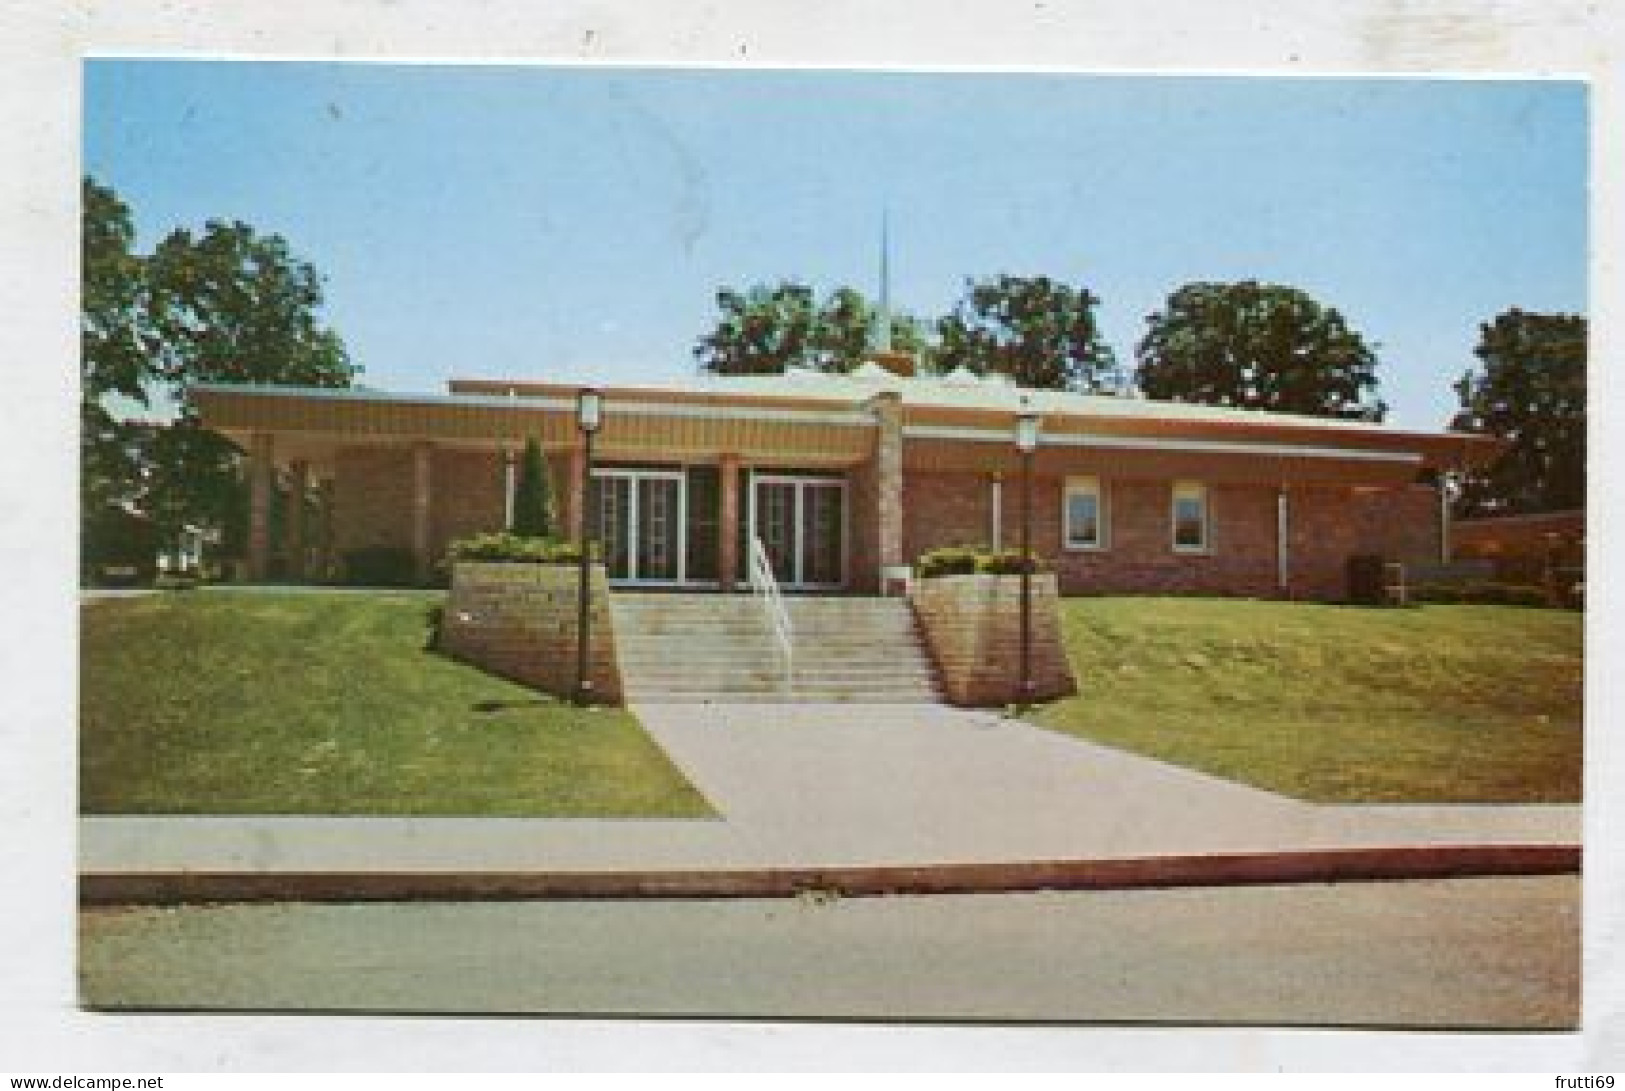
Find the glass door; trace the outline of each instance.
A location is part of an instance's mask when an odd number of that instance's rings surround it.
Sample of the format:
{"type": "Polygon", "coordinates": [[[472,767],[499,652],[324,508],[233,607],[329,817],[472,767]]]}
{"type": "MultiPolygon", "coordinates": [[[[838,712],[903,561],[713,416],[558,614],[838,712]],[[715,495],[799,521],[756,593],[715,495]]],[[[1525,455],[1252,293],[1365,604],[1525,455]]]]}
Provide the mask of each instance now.
{"type": "Polygon", "coordinates": [[[684,581],[686,498],[682,471],[594,469],[593,495],[588,509],[597,517],[594,529],[605,564],[607,579],[623,583],[675,584],[684,581]]]}
{"type": "Polygon", "coordinates": [[[835,588],[843,585],[846,547],[845,482],[839,479],[756,474],[751,494],[750,527],[761,541],[776,579],[787,588],[835,588]]]}

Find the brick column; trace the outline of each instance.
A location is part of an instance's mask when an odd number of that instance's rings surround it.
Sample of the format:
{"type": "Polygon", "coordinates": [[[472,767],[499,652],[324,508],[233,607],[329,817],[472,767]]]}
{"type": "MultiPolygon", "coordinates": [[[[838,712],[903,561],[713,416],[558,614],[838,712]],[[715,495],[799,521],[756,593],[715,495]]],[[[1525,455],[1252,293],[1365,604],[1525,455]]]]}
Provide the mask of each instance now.
{"type": "Polygon", "coordinates": [[[249,442],[249,472],[250,502],[248,546],[248,576],[251,581],[264,581],[268,576],[270,546],[270,513],[274,449],[272,436],[267,433],[254,433],[249,442]]]}
{"type": "Polygon", "coordinates": [[[903,565],[903,489],[901,396],[892,390],[874,396],[872,403],[878,426],[876,453],[876,478],[877,558],[883,580],[886,567],[903,565]]]}
{"type": "Polygon", "coordinates": [[[292,580],[300,580],[306,576],[305,517],[305,503],[309,489],[309,467],[305,460],[296,460],[290,464],[289,484],[284,532],[284,552],[287,559],[287,577],[292,580]]]}
{"type": "Polygon", "coordinates": [[[740,514],[738,493],[740,460],[737,454],[723,454],[719,464],[720,508],[719,518],[718,569],[719,585],[724,592],[732,590],[738,578],[738,551],[740,514]]]}
{"type": "Polygon", "coordinates": [[[432,572],[431,538],[432,482],[432,444],[428,441],[416,441],[412,447],[412,545],[416,578],[421,582],[427,582],[432,572]]]}

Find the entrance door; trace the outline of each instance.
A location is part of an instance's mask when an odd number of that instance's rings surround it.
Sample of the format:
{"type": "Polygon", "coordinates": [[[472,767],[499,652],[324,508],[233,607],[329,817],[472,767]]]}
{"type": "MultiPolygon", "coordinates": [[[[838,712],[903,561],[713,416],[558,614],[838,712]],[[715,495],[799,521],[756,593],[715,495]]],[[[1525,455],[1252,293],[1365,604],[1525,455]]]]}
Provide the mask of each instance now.
{"type": "Polygon", "coordinates": [[[684,579],[686,499],[683,474],[679,471],[605,469],[594,471],[594,497],[591,509],[596,515],[595,533],[603,554],[607,576],[611,581],[660,584],[679,583],[684,579]]]}
{"type": "Polygon", "coordinates": [[[756,474],[752,490],[750,527],[761,541],[776,579],[784,586],[794,588],[836,588],[844,584],[845,533],[845,482],[837,479],[756,474]]]}

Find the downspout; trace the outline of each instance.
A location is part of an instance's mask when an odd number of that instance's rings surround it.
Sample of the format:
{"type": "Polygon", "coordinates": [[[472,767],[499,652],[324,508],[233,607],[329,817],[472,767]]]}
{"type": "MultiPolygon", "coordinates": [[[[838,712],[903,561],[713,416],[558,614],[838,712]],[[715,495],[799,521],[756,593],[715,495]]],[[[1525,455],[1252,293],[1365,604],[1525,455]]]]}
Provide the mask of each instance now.
{"type": "Polygon", "coordinates": [[[1289,577],[1289,500],[1287,486],[1281,485],[1278,490],[1277,497],[1276,527],[1277,537],[1277,577],[1278,587],[1283,596],[1290,596],[1289,577]]]}

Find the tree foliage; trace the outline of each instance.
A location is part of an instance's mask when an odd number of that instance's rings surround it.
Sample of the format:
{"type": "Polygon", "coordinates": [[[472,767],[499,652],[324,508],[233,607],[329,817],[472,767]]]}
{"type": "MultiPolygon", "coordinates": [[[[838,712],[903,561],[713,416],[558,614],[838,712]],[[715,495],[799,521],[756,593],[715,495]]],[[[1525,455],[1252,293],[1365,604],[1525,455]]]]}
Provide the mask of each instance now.
{"type": "Polygon", "coordinates": [[[193,384],[212,380],[335,387],[349,385],[356,373],[338,336],[320,324],[321,278],[312,266],[294,257],[280,236],[258,234],[246,224],[211,220],[200,234],[177,228],[148,257],[136,253],[131,212],[111,189],[88,178],[83,181],[81,349],[82,417],[82,515],[86,528],[107,525],[106,509],[130,510],[151,521],[161,548],[172,548],[187,525],[223,530],[227,542],[240,539],[247,498],[239,451],[229,441],[203,427],[184,395],[193,384]],[[109,401],[117,396],[147,406],[156,393],[180,407],[172,423],[135,425],[122,418],[109,401]]]}
{"type": "Polygon", "coordinates": [[[936,368],[943,371],[965,368],[976,374],[1003,374],[1027,388],[1086,391],[1115,390],[1122,377],[1114,355],[1102,337],[1094,311],[1100,300],[1086,288],[1071,286],[1044,276],[1002,276],[967,281],[965,294],[954,311],[937,322],[939,342],[934,354],[936,368]]]}
{"type": "Polygon", "coordinates": [[[1532,313],[1513,308],[1482,325],[1475,353],[1482,366],[1465,374],[1455,385],[1461,408],[1451,425],[1456,429],[1502,437],[1510,441],[1509,449],[1488,471],[1465,479],[1459,505],[1462,514],[1513,514],[1580,508],[1585,502],[1587,321],[1581,315],[1532,313]]]}
{"type": "MultiPolygon", "coordinates": [[[[742,292],[727,287],[717,293],[718,320],[712,330],[701,337],[693,352],[703,371],[720,375],[780,374],[788,367],[808,368],[826,372],[847,372],[858,366],[875,343],[880,314],[877,307],[855,289],[837,286],[820,302],[811,286],[786,280],[775,285],[756,285],[742,292]]],[[[892,346],[903,351],[923,348],[924,334],[918,322],[903,313],[891,315],[892,346]]]]}
{"type": "Polygon", "coordinates": [[[112,190],[86,178],[82,183],[81,420],[81,506],[88,526],[112,525],[112,519],[93,518],[104,509],[129,500],[138,474],[134,431],[109,411],[104,399],[119,395],[140,406],[148,403],[145,383],[153,377],[150,347],[152,339],[142,263],[133,252],[134,232],[129,210],[112,190]]]}
{"type": "Polygon", "coordinates": [[[515,491],[512,532],[520,537],[545,538],[552,534],[552,521],[549,484],[546,464],[538,441],[533,437],[527,439],[521,462],[519,476],[515,491]]]}
{"type": "Polygon", "coordinates": [[[1136,384],[1145,395],[1157,398],[1336,418],[1381,421],[1387,407],[1377,398],[1376,354],[1335,308],[1325,307],[1299,289],[1247,281],[1235,283],[1190,283],[1170,294],[1164,309],[1148,317],[1148,331],[1137,348],[1136,384]]]}
{"type": "Polygon", "coordinates": [[[260,235],[242,222],[209,221],[200,236],[179,228],[161,242],[148,262],[153,315],[160,336],[156,364],[159,376],[182,389],[196,382],[217,381],[334,387],[349,386],[356,373],[337,334],[321,326],[317,317],[324,300],[320,276],[313,266],[292,256],[285,240],[276,235],[260,235]]]}

